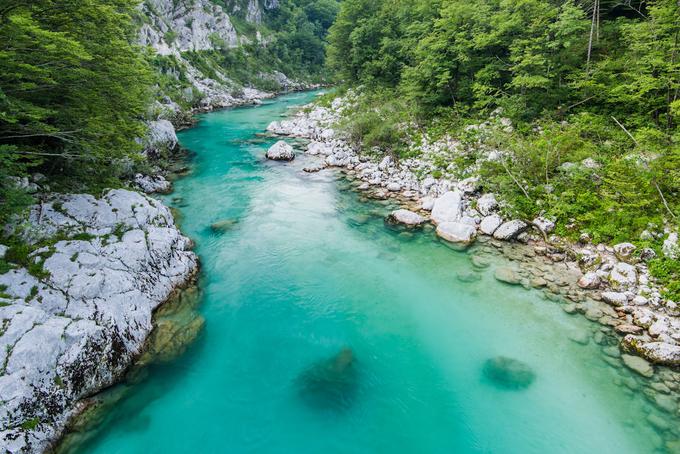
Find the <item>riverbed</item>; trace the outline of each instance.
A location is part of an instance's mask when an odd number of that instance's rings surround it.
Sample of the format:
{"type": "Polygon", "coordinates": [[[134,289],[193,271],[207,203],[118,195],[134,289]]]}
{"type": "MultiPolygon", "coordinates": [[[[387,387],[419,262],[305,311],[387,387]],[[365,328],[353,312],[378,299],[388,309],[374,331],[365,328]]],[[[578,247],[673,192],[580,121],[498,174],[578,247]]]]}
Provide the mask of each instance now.
{"type": "Polygon", "coordinates": [[[107,416],[96,436],[74,450],[83,453],[320,453],[445,453],[648,453],[660,447],[661,437],[647,422],[647,414],[654,411],[641,396],[618,385],[624,379],[636,379],[631,371],[608,365],[599,346],[589,340],[599,326],[565,311],[541,293],[496,281],[493,270],[505,260],[485,251],[483,244],[460,252],[449,247],[428,230],[409,232],[385,225],[384,216],[396,206],[390,201],[364,201],[343,176],[333,169],[311,174],[301,171],[310,158],[301,156],[289,164],[264,160],[264,152],[275,141],[259,135],[270,122],[314,98],[314,92],[286,95],[257,106],[200,115],[197,126],[179,134],[182,145],[195,153],[189,175],[175,182],[175,191],[165,199],[180,211],[182,231],[195,240],[202,267],[200,311],[206,321],[204,332],[185,354],[171,363],[149,367],[148,374],[107,416]],[[504,386],[484,372],[489,360],[501,356],[522,362],[534,375],[527,387],[504,386]],[[321,381],[322,393],[308,383],[310,370],[328,365],[344,351],[351,351],[349,387],[338,387],[334,380],[321,381]],[[482,250],[491,266],[473,270],[469,256],[482,250]]]}

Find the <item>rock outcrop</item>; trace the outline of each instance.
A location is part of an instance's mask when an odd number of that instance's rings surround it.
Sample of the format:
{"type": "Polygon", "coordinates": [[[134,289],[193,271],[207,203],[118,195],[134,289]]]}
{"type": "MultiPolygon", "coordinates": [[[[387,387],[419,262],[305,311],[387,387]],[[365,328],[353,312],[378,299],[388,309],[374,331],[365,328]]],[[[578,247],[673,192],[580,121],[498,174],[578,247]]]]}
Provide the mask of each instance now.
{"type": "Polygon", "coordinates": [[[0,276],[0,366],[0,452],[42,452],[61,434],[70,417],[78,412],[80,400],[114,383],[142,351],[146,339],[152,328],[152,312],[179,288],[189,282],[197,271],[197,258],[191,250],[191,241],[178,231],[168,208],[159,202],[135,192],[124,190],[111,190],[99,199],[89,195],[56,195],[51,201],[32,207],[24,236],[30,242],[42,241],[52,245],[35,250],[28,258],[34,264],[30,270],[17,266],[0,276]]]}
{"type": "Polygon", "coordinates": [[[402,224],[409,227],[413,227],[418,226],[424,223],[426,219],[418,214],[412,211],[404,209],[399,209],[394,211],[388,216],[387,221],[391,223],[402,224]]]}
{"type": "Polygon", "coordinates": [[[295,153],[293,147],[284,141],[278,141],[267,150],[266,154],[266,158],[271,160],[284,161],[292,161],[295,157],[295,153]]]}
{"type": "MultiPolygon", "coordinates": [[[[186,58],[186,52],[194,52],[194,58],[201,59],[200,52],[228,49],[251,43],[255,40],[266,45],[258,31],[255,36],[248,37],[238,33],[230,16],[239,6],[234,6],[234,11],[229,11],[209,0],[178,1],[166,0],[148,0],[140,4],[140,15],[145,18],[138,35],[139,44],[150,48],[159,55],[167,58],[173,63],[162,71],[168,78],[176,80],[176,87],[181,93],[184,102],[193,105],[199,110],[209,110],[247,104],[259,103],[263,99],[274,95],[240,84],[228,77],[223,69],[211,62],[205,60],[198,64],[191,58],[186,58]],[[186,88],[186,81],[192,86],[186,88]]],[[[278,2],[267,1],[261,6],[258,0],[250,0],[245,19],[256,24],[261,22],[263,9],[278,8],[278,2]]],[[[252,77],[265,80],[282,81],[281,90],[302,88],[303,84],[296,83],[277,71],[270,74],[261,73],[252,77]]],[[[175,98],[164,105],[169,105],[180,100],[175,98]]]]}

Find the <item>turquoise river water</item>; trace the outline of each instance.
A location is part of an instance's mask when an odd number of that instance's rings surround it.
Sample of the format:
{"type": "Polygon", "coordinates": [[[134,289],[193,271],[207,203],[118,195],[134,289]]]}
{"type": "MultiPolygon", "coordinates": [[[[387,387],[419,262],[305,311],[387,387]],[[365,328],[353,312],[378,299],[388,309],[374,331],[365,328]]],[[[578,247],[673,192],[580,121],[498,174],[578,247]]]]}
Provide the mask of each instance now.
{"type": "Polygon", "coordinates": [[[362,202],[347,181],[331,170],[309,175],[301,170],[308,158],[300,155],[293,163],[266,162],[264,152],[273,140],[257,140],[257,134],[292,107],[311,101],[315,93],[296,93],[271,100],[260,106],[203,114],[197,126],[180,134],[181,145],[195,152],[190,175],[175,182],[175,192],[165,200],[180,207],[183,231],[195,240],[202,263],[203,300],[199,309],[207,322],[201,336],[182,357],[168,364],[150,367],[149,374],[105,419],[95,437],[74,450],[83,453],[566,453],[653,453],[660,438],[644,421],[648,409],[643,400],[613,384],[624,372],[607,366],[596,344],[583,345],[568,339],[574,331],[594,332],[598,328],[579,316],[570,315],[535,291],[505,285],[493,279],[493,267],[479,272],[479,280],[465,283],[455,278],[458,272],[470,270],[469,251],[455,251],[436,239],[430,231],[407,235],[389,228],[382,221],[390,202],[362,202]],[[501,355],[523,361],[535,372],[535,380],[527,389],[506,389],[484,377],[484,361],[501,355]],[[344,367],[327,363],[343,349],[351,349],[351,373],[337,382],[308,383],[310,367],[344,367]],[[209,226],[225,218],[239,221],[227,232],[215,233],[209,226]]]}

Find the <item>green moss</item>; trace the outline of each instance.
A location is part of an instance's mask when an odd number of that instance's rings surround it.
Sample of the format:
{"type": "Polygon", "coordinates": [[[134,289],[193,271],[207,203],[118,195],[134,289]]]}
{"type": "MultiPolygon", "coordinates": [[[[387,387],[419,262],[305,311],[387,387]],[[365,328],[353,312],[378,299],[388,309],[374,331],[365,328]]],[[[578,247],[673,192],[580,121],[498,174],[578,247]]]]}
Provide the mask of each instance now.
{"type": "Polygon", "coordinates": [[[22,423],[20,427],[25,430],[32,430],[36,428],[40,423],[40,419],[38,417],[34,417],[34,418],[27,420],[22,423]]]}

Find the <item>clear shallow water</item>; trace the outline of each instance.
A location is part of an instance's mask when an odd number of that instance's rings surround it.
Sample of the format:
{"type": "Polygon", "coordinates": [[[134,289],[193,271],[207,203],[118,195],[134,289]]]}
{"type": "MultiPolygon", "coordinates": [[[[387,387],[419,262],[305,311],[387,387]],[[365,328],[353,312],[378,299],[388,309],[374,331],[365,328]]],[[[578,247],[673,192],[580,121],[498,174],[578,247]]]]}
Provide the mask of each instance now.
{"type": "Polygon", "coordinates": [[[198,126],[181,134],[182,145],[196,152],[191,175],[175,183],[174,199],[183,214],[182,230],[195,239],[202,262],[204,300],[200,309],[207,323],[201,338],[184,356],[170,364],[151,368],[149,376],[107,416],[96,438],[76,451],[84,453],[375,453],[640,453],[651,452],[659,436],[641,422],[647,407],[639,398],[624,395],[612,382],[620,374],[603,362],[597,344],[580,345],[568,339],[569,333],[598,329],[581,318],[567,315],[558,304],[544,300],[539,293],[501,284],[493,278],[493,267],[481,273],[479,282],[461,283],[455,273],[470,269],[469,252],[455,252],[428,233],[405,235],[385,228],[381,217],[390,207],[383,203],[362,203],[333,172],[303,174],[304,156],[289,164],[264,162],[264,150],[273,142],[247,143],[290,106],[306,103],[314,94],[300,92],[257,106],[203,115],[198,126]],[[300,395],[299,377],[312,366],[347,347],[353,349],[356,386],[342,408],[310,405],[300,395]],[[484,361],[502,354],[526,362],[536,373],[536,380],[527,390],[507,391],[482,377],[484,361]],[[210,229],[212,222],[238,218],[235,228],[219,235],[210,229]]]}

